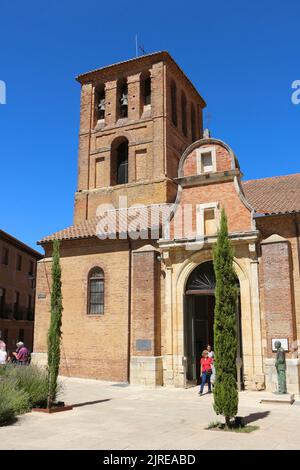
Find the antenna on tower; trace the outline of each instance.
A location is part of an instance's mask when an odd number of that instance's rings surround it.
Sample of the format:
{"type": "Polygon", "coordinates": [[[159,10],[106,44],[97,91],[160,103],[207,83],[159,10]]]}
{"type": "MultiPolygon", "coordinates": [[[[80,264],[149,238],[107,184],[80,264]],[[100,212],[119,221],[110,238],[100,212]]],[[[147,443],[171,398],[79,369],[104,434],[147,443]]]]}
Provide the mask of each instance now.
{"type": "Polygon", "coordinates": [[[146,53],[144,46],[145,45],[139,45],[138,42],[138,36],[136,33],[135,38],[135,53],[136,59],[139,55],[139,51],[141,54],[141,55],[145,55],[146,53]]]}

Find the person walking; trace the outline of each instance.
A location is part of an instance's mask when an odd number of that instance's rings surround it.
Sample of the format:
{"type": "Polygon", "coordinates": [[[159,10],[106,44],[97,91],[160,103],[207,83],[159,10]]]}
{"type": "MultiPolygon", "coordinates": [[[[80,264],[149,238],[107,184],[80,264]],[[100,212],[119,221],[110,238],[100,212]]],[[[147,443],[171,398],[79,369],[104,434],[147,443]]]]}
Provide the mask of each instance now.
{"type": "Polygon", "coordinates": [[[215,381],[215,373],[214,356],[215,356],[214,351],[213,351],[211,346],[209,344],[207,345],[208,357],[210,357],[212,360],[212,373],[210,379],[210,381],[213,388],[215,381]]]}
{"type": "Polygon", "coordinates": [[[205,350],[202,352],[202,356],[200,361],[201,373],[201,383],[200,388],[199,395],[203,395],[204,386],[207,381],[208,387],[208,393],[211,393],[211,383],[212,365],[213,361],[211,357],[208,356],[208,352],[209,351],[205,350]]]}

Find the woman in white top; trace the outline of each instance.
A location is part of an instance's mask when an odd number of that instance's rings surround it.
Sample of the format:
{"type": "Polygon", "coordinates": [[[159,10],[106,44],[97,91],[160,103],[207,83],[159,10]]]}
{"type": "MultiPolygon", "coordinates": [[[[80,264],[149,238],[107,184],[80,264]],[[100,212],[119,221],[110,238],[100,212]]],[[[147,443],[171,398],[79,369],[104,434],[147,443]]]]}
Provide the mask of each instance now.
{"type": "Polygon", "coordinates": [[[2,365],[6,364],[7,360],[7,357],[6,346],[4,342],[0,340],[0,365],[2,365]]]}
{"type": "Polygon", "coordinates": [[[212,371],[211,380],[211,384],[214,385],[215,379],[215,374],[214,357],[214,351],[213,351],[211,346],[209,345],[207,345],[208,357],[210,357],[211,358],[213,362],[212,363],[212,371]]]}

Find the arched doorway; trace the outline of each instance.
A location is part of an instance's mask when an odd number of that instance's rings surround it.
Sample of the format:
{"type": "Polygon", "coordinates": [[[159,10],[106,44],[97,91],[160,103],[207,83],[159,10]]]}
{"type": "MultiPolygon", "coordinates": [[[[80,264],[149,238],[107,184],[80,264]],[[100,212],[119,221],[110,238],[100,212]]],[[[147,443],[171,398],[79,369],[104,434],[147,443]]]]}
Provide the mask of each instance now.
{"type": "MultiPolygon", "coordinates": [[[[184,347],[185,367],[186,383],[191,385],[199,383],[200,373],[200,363],[201,353],[209,343],[214,349],[214,318],[215,296],[215,275],[212,261],[206,261],[195,268],[190,275],[187,281],[184,297],[184,347]]],[[[236,312],[236,326],[238,347],[237,348],[237,377],[240,389],[243,389],[242,350],[242,344],[240,296],[239,282],[237,277],[238,296],[236,312]]]]}

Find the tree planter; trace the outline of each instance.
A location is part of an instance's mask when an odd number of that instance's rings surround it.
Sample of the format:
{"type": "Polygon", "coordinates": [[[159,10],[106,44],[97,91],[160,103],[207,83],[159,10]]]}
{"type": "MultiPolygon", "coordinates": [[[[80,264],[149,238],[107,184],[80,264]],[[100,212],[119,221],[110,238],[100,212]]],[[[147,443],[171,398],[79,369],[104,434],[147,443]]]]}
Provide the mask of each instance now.
{"type": "Polygon", "coordinates": [[[69,405],[66,405],[62,402],[58,402],[60,403],[57,403],[53,406],[50,408],[44,407],[46,408],[41,407],[37,408],[32,408],[32,411],[39,412],[47,413],[50,414],[63,411],[68,411],[73,409],[73,406],[69,405]]]}

